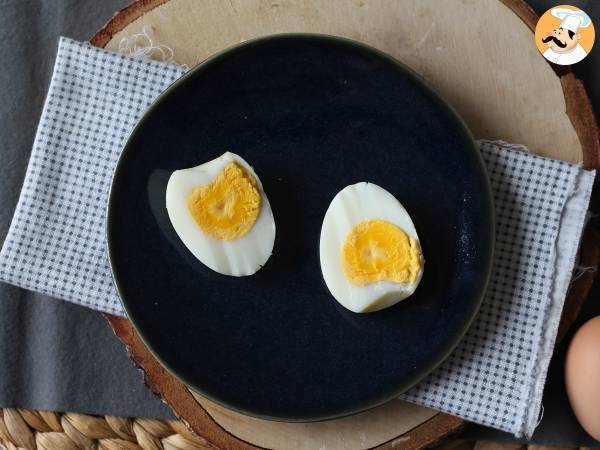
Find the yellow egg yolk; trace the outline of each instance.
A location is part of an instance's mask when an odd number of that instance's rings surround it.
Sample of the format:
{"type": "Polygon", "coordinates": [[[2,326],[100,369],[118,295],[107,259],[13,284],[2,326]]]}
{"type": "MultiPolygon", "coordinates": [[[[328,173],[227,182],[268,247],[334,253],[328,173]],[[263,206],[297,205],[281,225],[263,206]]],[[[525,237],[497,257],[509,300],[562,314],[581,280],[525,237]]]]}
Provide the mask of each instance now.
{"type": "Polygon", "coordinates": [[[342,265],[345,276],[351,283],[357,286],[362,286],[381,281],[388,281],[398,283],[414,283],[421,269],[420,247],[417,240],[409,236],[399,227],[389,222],[382,220],[368,220],[360,223],[353,228],[346,238],[342,252],[342,265]]]}
{"type": "Polygon", "coordinates": [[[235,240],[247,234],[257,220],[261,206],[261,196],[256,180],[250,173],[237,163],[231,162],[224,167],[213,181],[205,185],[199,186],[190,191],[187,197],[187,208],[198,226],[208,235],[219,240],[235,240]]]}

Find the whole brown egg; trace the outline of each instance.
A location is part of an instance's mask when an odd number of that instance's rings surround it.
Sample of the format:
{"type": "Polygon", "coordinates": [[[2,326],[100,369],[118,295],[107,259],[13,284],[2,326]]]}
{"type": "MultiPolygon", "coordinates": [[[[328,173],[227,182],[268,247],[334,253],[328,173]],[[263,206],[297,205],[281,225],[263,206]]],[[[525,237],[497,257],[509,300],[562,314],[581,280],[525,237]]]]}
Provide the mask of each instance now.
{"type": "Polygon", "coordinates": [[[595,439],[600,440],[600,315],[588,321],[577,331],[570,344],[567,355],[565,367],[565,379],[568,396],[573,410],[582,427],[595,439]]]}

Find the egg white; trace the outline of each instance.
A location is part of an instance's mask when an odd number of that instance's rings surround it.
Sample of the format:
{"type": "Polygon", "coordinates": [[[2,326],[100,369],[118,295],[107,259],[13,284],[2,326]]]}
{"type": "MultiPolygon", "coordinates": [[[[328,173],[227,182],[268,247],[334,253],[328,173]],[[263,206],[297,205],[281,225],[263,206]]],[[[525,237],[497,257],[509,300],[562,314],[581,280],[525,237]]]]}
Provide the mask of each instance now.
{"type": "Polygon", "coordinates": [[[324,280],[333,297],[344,307],[354,312],[368,312],[380,310],[391,306],[413,294],[422,278],[424,260],[421,260],[421,268],[415,283],[397,283],[386,281],[381,281],[363,286],[353,285],[345,276],[342,265],[342,250],[346,238],[353,228],[360,223],[367,220],[383,220],[398,226],[409,236],[419,240],[415,227],[408,213],[399,201],[389,192],[373,183],[361,182],[344,188],[333,199],[324,217],[320,239],[320,262],[324,280]]]}
{"type": "Polygon", "coordinates": [[[240,277],[254,274],[266,263],[273,251],[276,231],[275,223],[271,207],[260,180],[250,165],[240,156],[227,151],[222,156],[198,166],[173,172],[168,182],[166,192],[166,206],[169,218],[178,236],[190,252],[202,263],[218,273],[240,277]],[[234,161],[247,170],[256,180],[261,196],[261,209],[257,219],[252,228],[242,237],[229,241],[216,239],[204,233],[194,220],[187,206],[187,196],[194,188],[212,182],[226,165],[234,161]]]}

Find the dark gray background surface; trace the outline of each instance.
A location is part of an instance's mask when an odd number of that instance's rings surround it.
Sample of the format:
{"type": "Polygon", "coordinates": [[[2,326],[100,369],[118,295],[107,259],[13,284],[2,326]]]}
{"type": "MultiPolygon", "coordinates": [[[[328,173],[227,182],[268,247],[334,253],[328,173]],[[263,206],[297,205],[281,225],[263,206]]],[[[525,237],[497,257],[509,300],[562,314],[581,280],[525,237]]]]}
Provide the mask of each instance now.
{"type": "MultiPolygon", "coordinates": [[[[144,387],[141,375],[129,360],[124,349],[101,317],[93,311],[0,283],[0,406],[115,415],[172,418],[170,411],[144,387]]],[[[0,241],[4,239],[15,207],[51,74],[59,36],[63,35],[85,41],[120,8],[127,4],[128,0],[27,0],[4,0],[0,11],[0,60],[3,64],[0,80],[0,241]]],[[[567,339],[558,349],[551,365],[544,401],[545,415],[533,440],[546,443],[590,445],[594,443],[577,424],[567,403],[562,377],[562,366],[567,339]]],[[[600,79],[600,52],[598,44],[587,59],[576,66],[576,72],[585,82],[596,111],[600,111],[600,85],[593,83],[600,79]]],[[[600,2],[592,0],[582,1],[571,0],[569,4],[581,7],[591,15],[596,24],[600,27],[600,2]]],[[[580,320],[600,313],[600,286],[596,286],[580,320]]],[[[507,435],[478,427],[470,427],[466,432],[469,437],[507,439],[507,435]]],[[[546,0],[532,0],[531,5],[540,13],[560,3],[546,0]]],[[[498,36],[510,45],[511,36],[498,36]]]]}
{"type": "MultiPolygon", "coordinates": [[[[170,417],[170,411],[144,387],[141,373],[134,368],[122,346],[100,315],[90,310],[0,283],[0,406],[134,416],[170,417]]],[[[3,0],[0,12],[0,60],[3,64],[0,77],[0,240],[4,239],[16,204],[53,67],[59,35],[64,35],[85,41],[118,9],[126,4],[125,0],[82,1],[78,0],[42,1],[3,0]]]]}

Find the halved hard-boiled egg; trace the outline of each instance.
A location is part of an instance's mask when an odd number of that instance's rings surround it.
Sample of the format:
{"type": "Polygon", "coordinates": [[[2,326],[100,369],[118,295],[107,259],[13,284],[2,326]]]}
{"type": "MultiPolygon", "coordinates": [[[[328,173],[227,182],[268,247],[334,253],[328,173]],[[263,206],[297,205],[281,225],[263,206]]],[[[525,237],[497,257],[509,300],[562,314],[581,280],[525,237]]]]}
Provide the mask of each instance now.
{"type": "Polygon", "coordinates": [[[380,310],[393,305],[414,293],[422,277],[424,264],[419,239],[413,223],[407,211],[393,195],[384,189],[372,183],[361,182],[344,188],[333,199],[325,215],[322,227],[320,241],[320,263],[325,282],[333,297],[344,307],[354,312],[368,312],[380,310]]]}
{"type": "Polygon", "coordinates": [[[204,264],[215,271],[225,275],[242,276],[254,274],[265,264],[272,253],[275,237],[276,229],[271,207],[258,177],[250,165],[242,158],[234,153],[226,152],[222,156],[198,166],[173,172],[168,182],[166,192],[166,207],[171,222],[178,236],[191,253],[204,264]]]}

